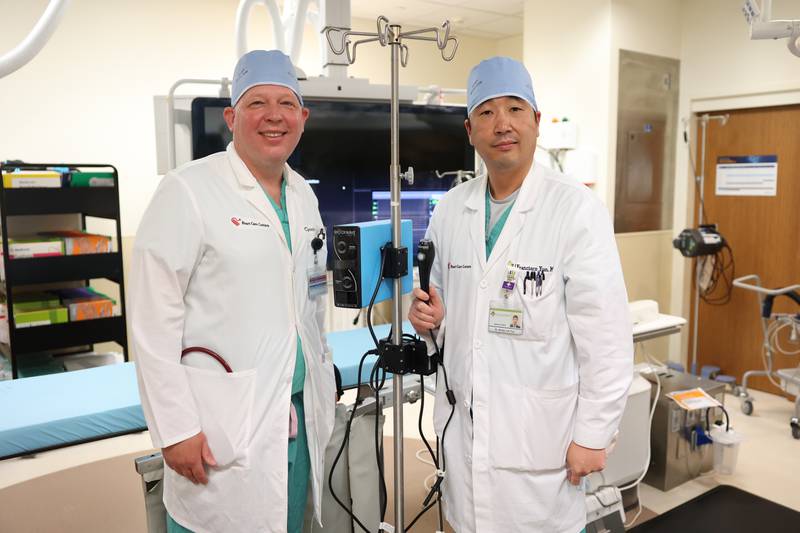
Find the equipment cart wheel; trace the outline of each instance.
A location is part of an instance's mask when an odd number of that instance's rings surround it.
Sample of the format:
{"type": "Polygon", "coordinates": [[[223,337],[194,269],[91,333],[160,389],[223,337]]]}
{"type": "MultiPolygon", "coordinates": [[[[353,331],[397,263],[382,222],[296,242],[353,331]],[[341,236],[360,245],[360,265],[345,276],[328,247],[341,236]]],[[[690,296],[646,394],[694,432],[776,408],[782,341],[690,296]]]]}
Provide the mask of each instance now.
{"type": "Polygon", "coordinates": [[[793,418],[790,423],[791,427],[791,430],[793,438],[796,439],[800,440],[800,422],[797,418],[793,418]]]}
{"type": "Polygon", "coordinates": [[[753,400],[747,399],[742,402],[741,407],[742,412],[746,415],[749,416],[753,413],[754,407],[752,401],[753,400]]]}

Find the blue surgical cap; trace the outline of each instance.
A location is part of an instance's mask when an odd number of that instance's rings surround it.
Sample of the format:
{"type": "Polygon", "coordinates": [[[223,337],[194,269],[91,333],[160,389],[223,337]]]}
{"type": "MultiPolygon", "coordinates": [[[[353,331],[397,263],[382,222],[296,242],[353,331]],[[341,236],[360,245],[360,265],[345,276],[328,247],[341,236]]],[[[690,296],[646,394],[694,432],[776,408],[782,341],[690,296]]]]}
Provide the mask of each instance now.
{"type": "Polygon", "coordinates": [[[531,105],[534,110],[538,110],[530,75],[523,64],[511,58],[498,56],[483,60],[471,70],[468,80],[467,94],[468,110],[468,115],[478,106],[488,100],[499,97],[508,96],[515,96],[525,100],[531,105]]]}
{"type": "Polygon", "coordinates": [[[277,85],[287,87],[295,93],[301,105],[303,104],[297,77],[289,56],[278,50],[254,50],[243,55],[236,64],[232,80],[231,106],[235,106],[238,101],[247,90],[258,85],[277,85]]]}

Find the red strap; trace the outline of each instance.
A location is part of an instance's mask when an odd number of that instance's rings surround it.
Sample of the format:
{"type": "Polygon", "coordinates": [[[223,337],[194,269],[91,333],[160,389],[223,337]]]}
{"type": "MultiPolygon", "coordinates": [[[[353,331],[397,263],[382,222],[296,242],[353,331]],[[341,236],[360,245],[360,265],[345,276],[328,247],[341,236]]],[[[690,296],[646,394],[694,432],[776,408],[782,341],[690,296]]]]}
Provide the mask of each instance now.
{"type": "Polygon", "coordinates": [[[202,347],[188,347],[183,350],[181,354],[181,359],[185,356],[190,353],[197,352],[205,353],[213,358],[223,366],[227,373],[232,373],[232,369],[224,358],[215,352],[209,349],[202,347]]]}

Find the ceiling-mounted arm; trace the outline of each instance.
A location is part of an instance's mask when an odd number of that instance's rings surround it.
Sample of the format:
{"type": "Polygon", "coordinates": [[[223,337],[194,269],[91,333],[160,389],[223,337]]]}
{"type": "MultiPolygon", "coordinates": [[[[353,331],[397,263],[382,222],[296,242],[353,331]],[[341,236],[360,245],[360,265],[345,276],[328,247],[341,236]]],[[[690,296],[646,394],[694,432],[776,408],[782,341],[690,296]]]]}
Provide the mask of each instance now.
{"type": "Polygon", "coordinates": [[[280,11],[275,0],[241,0],[237,8],[235,30],[235,41],[237,58],[248,52],[247,39],[247,25],[252,6],[259,3],[263,4],[267,9],[269,13],[272,26],[274,48],[284,51],[286,51],[286,46],[283,28],[280,11]]]}
{"type": "Polygon", "coordinates": [[[771,0],[762,0],[761,5],[755,0],[746,0],[742,8],[742,11],[750,27],[750,39],[771,39],[788,38],[787,46],[791,53],[800,57],[800,20],[771,20],[771,0]]]}
{"type": "Polygon", "coordinates": [[[41,17],[26,38],[12,50],[0,58],[0,78],[7,76],[31,61],[41,50],[55,31],[69,3],[69,0],[51,0],[41,17]]]}

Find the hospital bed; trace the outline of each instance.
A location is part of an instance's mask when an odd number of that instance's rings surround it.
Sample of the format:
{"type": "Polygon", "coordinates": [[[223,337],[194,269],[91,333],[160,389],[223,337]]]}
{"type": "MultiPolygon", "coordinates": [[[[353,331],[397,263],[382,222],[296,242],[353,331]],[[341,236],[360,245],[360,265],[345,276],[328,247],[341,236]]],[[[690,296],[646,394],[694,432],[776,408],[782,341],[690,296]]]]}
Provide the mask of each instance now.
{"type": "MultiPolygon", "coordinates": [[[[57,448],[143,431],[147,429],[140,402],[134,363],[123,363],[89,369],[0,382],[0,402],[6,407],[0,421],[0,460],[34,454],[57,448]]],[[[343,388],[354,388],[357,382],[358,364],[361,354],[370,347],[371,338],[367,329],[329,333],[328,338],[337,367],[341,370],[343,388]]],[[[362,371],[362,382],[367,382],[376,358],[370,357],[365,362],[362,371]]],[[[375,327],[376,335],[383,336],[388,335],[389,325],[375,327]]],[[[410,331],[410,323],[404,326],[410,331]]]]}

